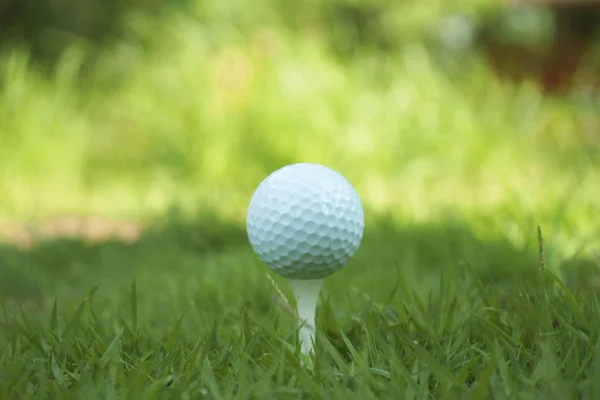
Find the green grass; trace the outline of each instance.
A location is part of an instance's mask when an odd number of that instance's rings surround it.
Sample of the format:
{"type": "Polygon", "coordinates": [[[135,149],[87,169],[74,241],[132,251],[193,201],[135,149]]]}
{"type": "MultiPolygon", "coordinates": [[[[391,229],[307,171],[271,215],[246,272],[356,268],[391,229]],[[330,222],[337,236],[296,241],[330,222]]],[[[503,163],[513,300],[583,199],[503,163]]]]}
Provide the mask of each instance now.
{"type": "MultiPolygon", "coordinates": [[[[366,232],[365,241],[348,267],[327,280],[318,310],[319,328],[314,372],[299,366],[294,320],[278,303],[264,266],[260,265],[245,243],[244,231],[229,227],[210,234],[199,224],[171,224],[153,229],[136,244],[108,243],[90,246],[79,242],[55,242],[28,252],[5,248],[2,252],[4,283],[9,271],[22,275],[3,291],[4,303],[0,319],[0,395],[4,398],[369,398],[571,398],[598,396],[600,372],[597,355],[600,350],[600,308],[593,279],[594,260],[576,260],[592,271],[564,282],[543,266],[536,252],[518,251],[505,240],[482,240],[458,223],[441,226],[384,227],[366,232]],[[218,242],[221,235],[230,241],[224,245],[218,242]]],[[[283,291],[290,293],[284,281],[275,277],[283,291]]]]}
{"type": "MultiPolygon", "coordinates": [[[[445,55],[421,41],[429,26],[445,8],[436,2],[436,12],[409,6],[406,40],[392,53],[361,53],[350,59],[337,58],[318,14],[305,25],[288,28],[275,17],[268,23],[236,2],[227,9],[207,7],[212,25],[174,12],[158,22],[132,15],[131,28],[148,36],[149,46],[126,40],[105,51],[85,77],[77,75],[84,46],[75,45],[67,51],[50,79],[31,66],[26,50],[3,54],[0,63],[0,221],[34,223],[54,214],[91,214],[139,220],[146,228],[140,240],[130,245],[116,241],[94,244],[72,239],[49,240],[27,251],[8,243],[0,246],[0,399],[57,398],[113,399],[192,398],[472,399],[598,398],[600,391],[600,263],[594,255],[600,235],[598,112],[591,100],[544,98],[532,85],[515,86],[499,82],[476,55],[460,56],[459,69],[444,69],[440,61],[445,55]],[[364,242],[347,267],[327,280],[319,306],[316,369],[310,372],[298,365],[294,319],[279,305],[275,291],[247,241],[243,223],[247,201],[261,178],[281,165],[301,161],[319,162],[338,170],[352,182],[365,205],[366,225],[364,242]],[[229,14],[243,16],[243,24],[231,24],[229,14]],[[541,252],[538,225],[545,236],[541,252]]],[[[273,277],[288,295],[289,289],[281,278],[273,277]]]]}

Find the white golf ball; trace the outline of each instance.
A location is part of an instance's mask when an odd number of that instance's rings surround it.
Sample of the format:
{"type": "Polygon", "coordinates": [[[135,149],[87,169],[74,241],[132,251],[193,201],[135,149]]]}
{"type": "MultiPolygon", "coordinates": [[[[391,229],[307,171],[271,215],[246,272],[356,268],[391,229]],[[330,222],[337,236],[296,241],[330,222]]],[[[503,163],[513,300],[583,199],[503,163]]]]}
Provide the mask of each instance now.
{"type": "Polygon", "coordinates": [[[299,163],[284,167],[274,172],[261,182],[252,196],[247,213],[247,231],[250,244],[260,260],[272,270],[288,279],[321,279],[341,269],[357,250],[362,239],[364,224],[364,212],[358,195],[349,182],[340,174],[324,166],[307,163],[299,163]]]}

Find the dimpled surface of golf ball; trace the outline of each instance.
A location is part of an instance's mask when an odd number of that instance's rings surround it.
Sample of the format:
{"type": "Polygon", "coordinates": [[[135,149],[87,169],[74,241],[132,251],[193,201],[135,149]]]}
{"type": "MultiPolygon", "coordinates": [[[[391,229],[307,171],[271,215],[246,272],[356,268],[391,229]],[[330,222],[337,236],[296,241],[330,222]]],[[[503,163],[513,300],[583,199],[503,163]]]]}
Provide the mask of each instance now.
{"type": "Polygon", "coordinates": [[[307,163],[301,163],[286,166],[274,172],[262,181],[253,194],[248,208],[246,222],[249,242],[260,260],[275,272],[289,279],[321,279],[341,269],[357,250],[362,239],[364,224],[364,212],[358,195],[349,182],[340,174],[324,166],[307,163]]]}

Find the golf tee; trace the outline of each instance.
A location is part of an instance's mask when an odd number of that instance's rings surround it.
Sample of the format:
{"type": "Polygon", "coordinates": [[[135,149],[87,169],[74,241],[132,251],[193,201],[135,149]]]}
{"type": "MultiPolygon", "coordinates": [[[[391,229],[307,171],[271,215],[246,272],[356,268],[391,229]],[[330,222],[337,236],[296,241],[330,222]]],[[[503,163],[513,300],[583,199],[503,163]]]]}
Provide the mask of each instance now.
{"type": "Polygon", "coordinates": [[[323,279],[309,280],[302,280],[290,279],[289,282],[296,301],[297,312],[300,326],[299,337],[301,344],[301,350],[303,354],[310,357],[310,353],[314,353],[313,344],[315,340],[316,326],[316,309],[319,296],[323,283],[323,279]]]}

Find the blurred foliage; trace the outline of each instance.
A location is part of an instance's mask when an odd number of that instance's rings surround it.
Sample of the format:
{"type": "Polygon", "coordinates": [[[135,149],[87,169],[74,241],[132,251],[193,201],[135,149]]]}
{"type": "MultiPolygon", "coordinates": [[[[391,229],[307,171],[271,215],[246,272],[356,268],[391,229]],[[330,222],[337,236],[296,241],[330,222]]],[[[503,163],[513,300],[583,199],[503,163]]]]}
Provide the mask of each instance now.
{"type": "MultiPolygon", "coordinates": [[[[146,43],[153,38],[140,34],[131,20],[144,19],[146,24],[153,25],[162,21],[173,10],[183,12],[199,24],[210,29],[220,29],[223,36],[240,34],[263,24],[276,24],[289,30],[308,33],[315,32],[325,36],[332,50],[340,55],[349,56],[361,50],[397,50],[402,43],[419,35],[424,25],[430,24],[442,13],[448,10],[446,2],[439,0],[423,4],[412,2],[396,2],[389,0],[366,1],[362,0],[334,0],[325,2],[306,0],[291,3],[278,0],[263,0],[258,3],[237,1],[225,3],[212,0],[177,0],[166,3],[156,0],[147,1],[131,0],[38,1],[2,0],[0,4],[0,29],[3,47],[26,46],[35,60],[46,66],[53,66],[64,50],[75,44],[85,46],[90,63],[98,53],[118,40],[127,39],[146,43]]],[[[470,9],[482,2],[464,0],[452,6],[470,9]]]]}
{"type": "Polygon", "coordinates": [[[550,10],[539,6],[526,6],[517,8],[509,8],[502,10],[494,15],[492,21],[489,21],[486,28],[490,30],[489,34],[494,36],[497,40],[506,43],[516,43],[523,44],[527,46],[542,48],[549,46],[556,29],[556,22],[553,15],[550,10]]]}
{"type": "MultiPolygon", "coordinates": [[[[324,163],[343,173],[356,187],[370,213],[389,213],[399,220],[439,220],[455,214],[495,213],[503,225],[498,229],[518,243],[522,234],[503,220],[534,217],[549,224],[565,223],[560,234],[569,237],[575,232],[590,238],[598,232],[588,217],[599,211],[595,186],[584,184],[598,179],[598,114],[595,102],[545,99],[535,86],[502,84],[476,54],[451,53],[455,66],[450,74],[427,39],[439,33],[437,22],[451,11],[471,13],[494,5],[488,1],[433,2],[300,1],[293,4],[270,0],[255,3],[206,1],[161,9],[159,18],[133,8],[122,19],[122,31],[136,33],[115,38],[111,46],[99,48],[83,79],[81,71],[89,49],[79,42],[65,47],[48,77],[34,66],[35,54],[21,47],[5,51],[0,66],[0,218],[35,218],[55,212],[88,212],[137,218],[159,215],[175,203],[187,212],[201,211],[241,222],[249,196],[263,176],[282,165],[300,161],[324,163]]],[[[474,217],[473,224],[485,225],[474,217]]]]}
{"type": "MultiPolygon", "coordinates": [[[[5,48],[23,46],[30,50],[33,59],[46,67],[51,67],[60,58],[63,51],[75,44],[84,45],[88,51],[87,55],[92,59],[99,50],[133,33],[127,26],[127,17],[132,13],[142,13],[150,18],[159,19],[165,6],[164,2],[156,0],[145,1],[133,0],[61,0],[57,1],[53,0],[34,1],[30,0],[0,0],[0,45],[5,48]]],[[[169,7],[185,10],[188,0],[169,1],[169,7]]]]}

